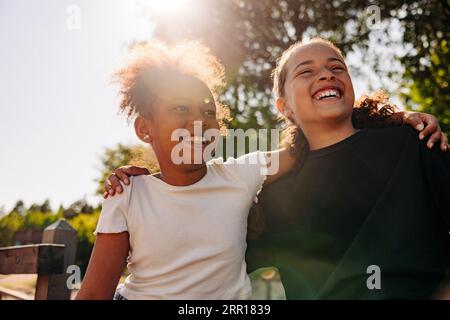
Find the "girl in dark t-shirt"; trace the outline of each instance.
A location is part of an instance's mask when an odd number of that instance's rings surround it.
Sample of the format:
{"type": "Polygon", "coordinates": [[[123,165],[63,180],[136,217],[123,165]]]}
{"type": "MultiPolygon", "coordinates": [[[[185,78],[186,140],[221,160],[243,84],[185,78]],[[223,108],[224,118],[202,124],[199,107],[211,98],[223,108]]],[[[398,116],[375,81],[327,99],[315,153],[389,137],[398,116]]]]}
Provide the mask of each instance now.
{"type": "Polygon", "coordinates": [[[430,151],[423,142],[417,139],[410,128],[401,126],[381,129],[369,129],[366,120],[371,118],[371,123],[382,122],[392,107],[377,108],[384,97],[379,95],[362,99],[359,104],[363,108],[354,110],[354,92],[347,68],[341,53],[333,44],[320,39],[305,43],[297,43],[284,53],[274,74],[274,90],[277,96],[277,106],[280,112],[295,125],[294,134],[299,167],[296,171],[264,189],[260,197],[259,209],[250,224],[258,226],[250,232],[246,258],[249,271],[259,267],[275,266],[279,269],[288,299],[352,299],[439,298],[444,296],[446,274],[450,269],[450,208],[448,204],[450,197],[450,156],[435,147],[430,151]]]}

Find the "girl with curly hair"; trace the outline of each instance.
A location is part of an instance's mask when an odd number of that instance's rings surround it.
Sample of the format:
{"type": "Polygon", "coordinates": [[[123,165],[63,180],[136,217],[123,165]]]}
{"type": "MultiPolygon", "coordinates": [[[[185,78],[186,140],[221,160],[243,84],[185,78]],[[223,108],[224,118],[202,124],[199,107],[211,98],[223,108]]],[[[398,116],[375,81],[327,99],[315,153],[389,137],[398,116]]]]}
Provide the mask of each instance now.
{"type": "Polygon", "coordinates": [[[330,42],[318,39],[305,43],[297,43],[284,53],[274,71],[274,91],[277,97],[277,107],[293,126],[291,131],[297,151],[297,170],[264,189],[253,220],[246,258],[249,270],[273,265],[278,268],[288,299],[418,299],[443,297],[447,281],[446,275],[450,270],[450,206],[450,157],[436,145],[430,150],[409,126],[392,126],[388,120],[395,109],[386,103],[386,96],[379,92],[371,96],[364,96],[355,103],[353,89],[347,66],[340,51],[330,42]]]}
{"type": "Polygon", "coordinates": [[[131,58],[114,76],[120,86],[120,110],[134,120],[135,133],[141,141],[152,146],[161,171],[157,174],[132,177],[121,195],[105,200],[95,232],[97,237],[84,280],[76,299],[138,299],[245,299],[251,296],[251,287],[245,264],[246,234],[248,212],[263,183],[268,184],[287,172],[295,160],[286,149],[266,153],[256,152],[237,158],[206,160],[207,150],[214,151],[216,135],[206,136],[207,132],[220,130],[227,118],[227,110],[218,100],[219,90],[223,84],[223,67],[207,48],[195,42],[183,42],[171,47],[158,42],[145,45],[138,45],[131,50],[131,58]],[[280,155],[279,171],[269,176],[263,173],[268,167],[270,155],[280,155]],[[116,287],[126,263],[130,274],[123,285],[116,287]],[[185,132],[174,139],[174,132],[185,132]],[[194,159],[200,150],[200,159],[194,159]]]}
{"type": "MultiPolygon", "coordinates": [[[[218,128],[224,113],[216,118],[216,110],[220,105],[217,98],[216,84],[223,70],[209,51],[202,47],[203,54],[184,44],[180,48],[168,48],[147,50],[118,73],[122,97],[121,110],[127,110],[128,115],[138,114],[134,124],[136,133],[141,140],[152,145],[162,171],[155,175],[144,175],[132,177],[122,193],[105,201],[96,231],[97,239],[85,279],[78,298],[111,298],[129,249],[128,266],[131,274],[118,290],[118,296],[133,299],[231,299],[246,298],[250,295],[251,289],[246,270],[245,260],[247,215],[252,203],[262,186],[268,185],[290,171],[294,167],[296,155],[302,152],[298,137],[291,147],[267,153],[258,152],[236,159],[231,158],[224,162],[217,160],[195,164],[175,164],[171,158],[171,152],[176,146],[177,141],[170,141],[171,133],[178,128],[188,128],[192,133],[194,120],[202,120],[205,128],[218,128]],[[276,153],[279,157],[279,171],[266,177],[260,171],[267,164],[269,156],[276,153]],[[264,161],[251,165],[242,160],[259,157],[262,153],[264,161]],[[101,271],[106,254],[110,260],[107,272],[101,271]],[[139,79],[143,73],[145,81],[139,79]]],[[[390,126],[403,124],[402,115],[373,110],[359,116],[362,125],[390,126]]],[[[345,96],[339,96],[339,103],[351,116],[353,107],[351,82],[347,75],[345,85],[347,89],[345,96]]],[[[121,187],[117,179],[126,180],[128,171],[119,169],[108,184],[109,195],[114,195],[114,190],[121,187]]],[[[332,115],[324,110],[326,118],[330,123],[330,135],[343,140],[351,132],[350,128],[343,128],[338,132],[332,130],[332,115]]],[[[313,122],[318,123],[323,119],[316,118],[313,122]]],[[[334,94],[345,93],[335,89],[334,94]]],[[[297,157],[300,163],[304,162],[301,157],[297,157]]],[[[327,95],[333,94],[328,88],[327,95]]],[[[340,120],[344,123],[344,114],[340,120]]]]}

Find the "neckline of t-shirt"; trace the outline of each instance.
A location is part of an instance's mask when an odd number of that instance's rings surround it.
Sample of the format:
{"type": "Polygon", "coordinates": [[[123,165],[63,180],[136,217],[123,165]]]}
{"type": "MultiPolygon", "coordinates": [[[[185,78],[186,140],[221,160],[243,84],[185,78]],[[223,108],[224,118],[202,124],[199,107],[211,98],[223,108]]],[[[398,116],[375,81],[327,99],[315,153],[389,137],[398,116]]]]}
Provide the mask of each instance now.
{"type": "Polygon", "coordinates": [[[366,130],[362,129],[348,137],[336,143],[326,147],[314,150],[310,150],[308,156],[309,157],[314,158],[319,157],[333,153],[347,147],[357,141],[359,138],[365,134],[366,130]]]}
{"type": "Polygon", "coordinates": [[[178,186],[169,184],[161,179],[154,176],[156,175],[152,174],[154,175],[148,175],[146,176],[149,180],[154,181],[164,187],[168,189],[179,190],[186,190],[203,183],[209,175],[210,174],[210,170],[209,165],[206,165],[206,172],[204,176],[199,180],[192,184],[184,186],[178,186]]]}

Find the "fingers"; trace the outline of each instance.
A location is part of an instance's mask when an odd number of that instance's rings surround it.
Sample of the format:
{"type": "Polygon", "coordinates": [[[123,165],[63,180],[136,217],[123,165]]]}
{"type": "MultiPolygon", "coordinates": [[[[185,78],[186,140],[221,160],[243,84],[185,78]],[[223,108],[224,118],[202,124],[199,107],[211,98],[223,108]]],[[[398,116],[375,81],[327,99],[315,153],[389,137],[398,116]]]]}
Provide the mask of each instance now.
{"type": "Polygon", "coordinates": [[[111,185],[110,181],[111,177],[115,174],[113,174],[109,176],[107,180],[106,180],[104,184],[105,192],[106,193],[110,196],[112,196],[116,193],[115,192],[112,186],[111,185]]]}
{"type": "MultiPolygon", "coordinates": [[[[441,131],[437,124],[433,122],[426,125],[427,126],[423,129],[419,135],[419,139],[422,140],[429,135],[433,133],[438,133],[440,136],[441,131]]],[[[438,138],[439,140],[439,135],[438,138]]]]}
{"type": "Polygon", "coordinates": [[[114,172],[113,174],[111,174],[105,182],[104,185],[105,189],[105,193],[107,193],[106,198],[104,193],[104,197],[105,199],[109,196],[114,196],[116,192],[120,193],[122,192],[122,188],[120,184],[119,179],[115,176],[114,172]]]}
{"type": "MultiPolygon", "coordinates": [[[[146,175],[150,174],[149,170],[146,168],[144,167],[130,166],[128,167],[122,167],[121,169],[123,173],[127,176],[131,176],[146,175]]],[[[122,178],[121,180],[123,181],[122,178]]]]}
{"type": "MultiPolygon", "coordinates": [[[[119,168],[115,170],[114,174],[119,180],[123,182],[127,185],[129,184],[129,180],[128,176],[125,172],[125,168],[121,169],[122,168],[119,168]]],[[[119,185],[120,187],[120,183],[119,181],[119,185]]]]}
{"type": "Polygon", "coordinates": [[[416,130],[421,131],[425,128],[425,124],[420,116],[421,115],[417,113],[413,113],[413,114],[408,115],[405,120],[406,123],[414,127],[416,130]]]}
{"type": "Polygon", "coordinates": [[[115,170],[113,174],[110,175],[104,184],[105,192],[103,195],[104,199],[108,198],[108,196],[114,196],[116,192],[120,194],[123,192],[123,188],[121,184],[121,180],[125,185],[129,185],[130,181],[129,176],[146,175],[150,174],[149,170],[145,167],[129,166],[124,166],[115,170]]]}
{"type": "Polygon", "coordinates": [[[430,136],[427,142],[427,147],[431,149],[437,141],[440,141],[440,147],[442,151],[447,151],[449,148],[448,139],[445,133],[443,133],[439,125],[438,119],[432,115],[427,114],[423,113],[409,113],[405,118],[405,123],[406,123],[414,127],[416,130],[421,131],[418,138],[422,141],[425,137],[430,136]]]}
{"type": "MultiPolygon", "coordinates": [[[[116,173],[113,174],[109,176],[108,181],[112,190],[115,192],[120,193],[118,194],[122,193],[123,189],[119,179],[116,173]]],[[[109,193],[112,195],[115,195],[113,194],[109,193]]],[[[117,172],[118,170],[115,171],[117,172]]]]}
{"type": "Polygon", "coordinates": [[[430,149],[434,146],[435,142],[439,140],[441,138],[442,132],[439,130],[437,130],[430,136],[427,143],[427,147],[430,149]]]}

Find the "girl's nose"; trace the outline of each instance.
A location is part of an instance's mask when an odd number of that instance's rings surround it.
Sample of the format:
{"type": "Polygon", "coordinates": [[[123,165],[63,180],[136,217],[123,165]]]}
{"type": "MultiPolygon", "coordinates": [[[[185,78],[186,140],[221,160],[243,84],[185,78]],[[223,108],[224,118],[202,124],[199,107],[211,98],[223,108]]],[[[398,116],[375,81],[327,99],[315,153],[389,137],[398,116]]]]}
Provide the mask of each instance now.
{"type": "Polygon", "coordinates": [[[208,128],[208,125],[206,120],[204,116],[200,113],[197,114],[192,116],[188,121],[186,125],[187,125],[188,129],[193,129],[197,128],[197,130],[201,128],[203,131],[208,128]]]}
{"type": "Polygon", "coordinates": [[[193,126],[194,122],[201,122],[202,129],[203,127],[204,129],[207,125],[206,117],[204,113],[200,110],[194,110],[191,114],[189,121],[193,126]]]}
{"type": "Polygon", "coordinates": [[[335,79],[335,75],[329,69],[325,68],[324,67],[319,75],[319,80],[331,80],[335,79]]]}

